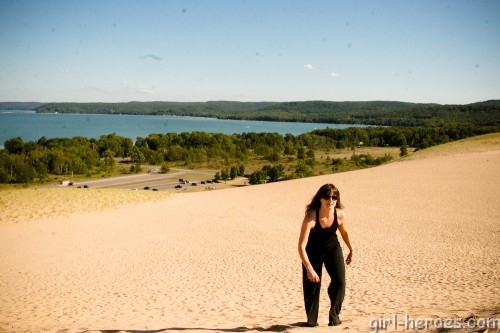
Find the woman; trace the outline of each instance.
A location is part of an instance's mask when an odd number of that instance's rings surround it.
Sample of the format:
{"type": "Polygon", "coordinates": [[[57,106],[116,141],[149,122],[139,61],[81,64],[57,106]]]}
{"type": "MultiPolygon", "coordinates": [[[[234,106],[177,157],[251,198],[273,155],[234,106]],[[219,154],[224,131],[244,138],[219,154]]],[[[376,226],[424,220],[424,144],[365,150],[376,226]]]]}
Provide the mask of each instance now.
{"type": "Polygon", "coordinates": [[[345,268],[342,250],[336,234],[337,228],[349,250],[345,263],[349,265],[352,259],[352,249],[346,224],[346,216],[340,198],[339,190],[332,184],[326,184],[320,187],[310,203],[306,207],[306,212],[302,224],[298,245],[299,254],[302,261],[304,302],[307,316],[307,326],[318,326],[318,316],[322,269],[323,263],[331,279],[328,289],[328,293],[331,303],[328,326],[336,326],[341,324],[339,316],[345,293],[345,268]]]}

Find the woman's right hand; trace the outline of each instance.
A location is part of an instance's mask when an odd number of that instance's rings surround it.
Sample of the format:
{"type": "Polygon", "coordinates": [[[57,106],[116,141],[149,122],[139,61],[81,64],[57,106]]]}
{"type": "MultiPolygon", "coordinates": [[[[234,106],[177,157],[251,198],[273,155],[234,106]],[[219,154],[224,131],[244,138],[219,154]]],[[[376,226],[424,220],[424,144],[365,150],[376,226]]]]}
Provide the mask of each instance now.
{"type": "Polygon", "coordinates": [[[307,276],[309,280],[316,283],[320,282],[320,279],[316,272],[313,270],[308,270],[307,272],[307,276]]]}

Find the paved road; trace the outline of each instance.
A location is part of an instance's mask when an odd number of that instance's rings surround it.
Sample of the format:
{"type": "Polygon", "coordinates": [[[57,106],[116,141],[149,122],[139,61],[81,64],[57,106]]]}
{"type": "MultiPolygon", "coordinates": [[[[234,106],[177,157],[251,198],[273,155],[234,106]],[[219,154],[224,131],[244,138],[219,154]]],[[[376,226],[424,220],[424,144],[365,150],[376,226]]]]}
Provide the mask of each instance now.
{"type": "Polygon", "coordinates": [[[162,174],[158,173],[158,168],[146,174],[140,174],[115,177],[92,180],[74,181],[72,187],[81,187],[85,186],[93,188],[107,188],[130,189],[143,189],[147,187],[151,190],[170,190],[175,191],[175,186],[180,184],[179,179],[188,179],[190,183],[181,185],[184,187],[189,187],[193,186],[192,183],[195,183],[199,186],[205,186],[199,183],[208,179],[212,179],[216,171],[212,170],[197,170],[177,169],[171,168],[171,172],[167,174],[162,174]]]}

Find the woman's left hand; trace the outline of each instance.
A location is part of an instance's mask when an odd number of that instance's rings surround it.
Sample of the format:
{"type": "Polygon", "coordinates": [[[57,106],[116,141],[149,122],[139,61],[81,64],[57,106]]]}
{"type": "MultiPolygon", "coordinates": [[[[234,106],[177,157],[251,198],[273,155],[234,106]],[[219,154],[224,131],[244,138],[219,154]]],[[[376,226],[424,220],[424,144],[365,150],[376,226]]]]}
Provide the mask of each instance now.
{"type": "Polygon", "coordinates": [[[349,265],[351,263],[352,259],[352,252],[351,250],[347,256],[346,260],[346,264],[349,265]]]}

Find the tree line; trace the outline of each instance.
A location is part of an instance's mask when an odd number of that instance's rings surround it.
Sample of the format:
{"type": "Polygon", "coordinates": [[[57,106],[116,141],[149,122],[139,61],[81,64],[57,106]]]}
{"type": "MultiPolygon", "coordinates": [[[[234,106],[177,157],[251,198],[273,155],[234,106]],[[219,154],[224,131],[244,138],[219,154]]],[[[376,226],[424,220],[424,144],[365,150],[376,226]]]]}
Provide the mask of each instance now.
{"type": "MultiPolygon", "coordinates": [[[[324,129],[298,135],[271,133],[247,133],[230,135],[217,133],[196,132],[151,134],[146,137],[138,137],[135,142],[128,138],[113,134],[103,135],[98,139],[82,137],[64,138],[41,138],[37,141],[24,142],[21,138],[17,137],[6,140],[0,154],[0,183],[22,183],[45,182],[49,175],[79,175],[88,177],[94,174],[108,173],[115,168],[117,158],[129,161],[131,165],[130,172],[139,172],[141,164],[164,165],[171,162],[182,163],[188,167],[212,161],[221,161],[221,168],[223,172],[232,165],[239,165],[240,174],[244,164],[252,158],[261,158],[271,163],[250,178],[252,183],[259,183],[266,180],[307,177],[311,175],[310,167],[315,163],[314,153],[318,150],[352,148],[360,146],[381,147],[400,147],[403,155],[407,148],[421,149],[477,135],[500,131],[500,127],[489,124],[481,126],[471,124],[459,125],[453,121],[440,126],[392,127],[355,127],[344,129],[324,129]],[[286,176],[280,164],[282,160],[294,160],[296,164],[295,170],[286,176]]],[[[369,156],[357,156],[352,162],[360,165],[377,164],[384,161],[375,160],[369,156]]],[[[338,160],[331,160],[332,171],[338,170],[338,160]]]]}
{"type": "Polygon", "coordinates": [[[500,127],[500,99],[462,105],[449,105],[397,102],[393,101],[345,102],[317,101],[291,102],[242,102],[220,101],[198,102],[139,102],[117,103],[51,103],[39,105],[33,108],[36,112],[45,113],[115,114],[154,115],[166,115],[208,117],[223,119],[273,121],[326,123],[337,124],[360,124],[376,126],[402,126],[406,127],[421,126],[441,126],[446,124],[500,127]]]}

